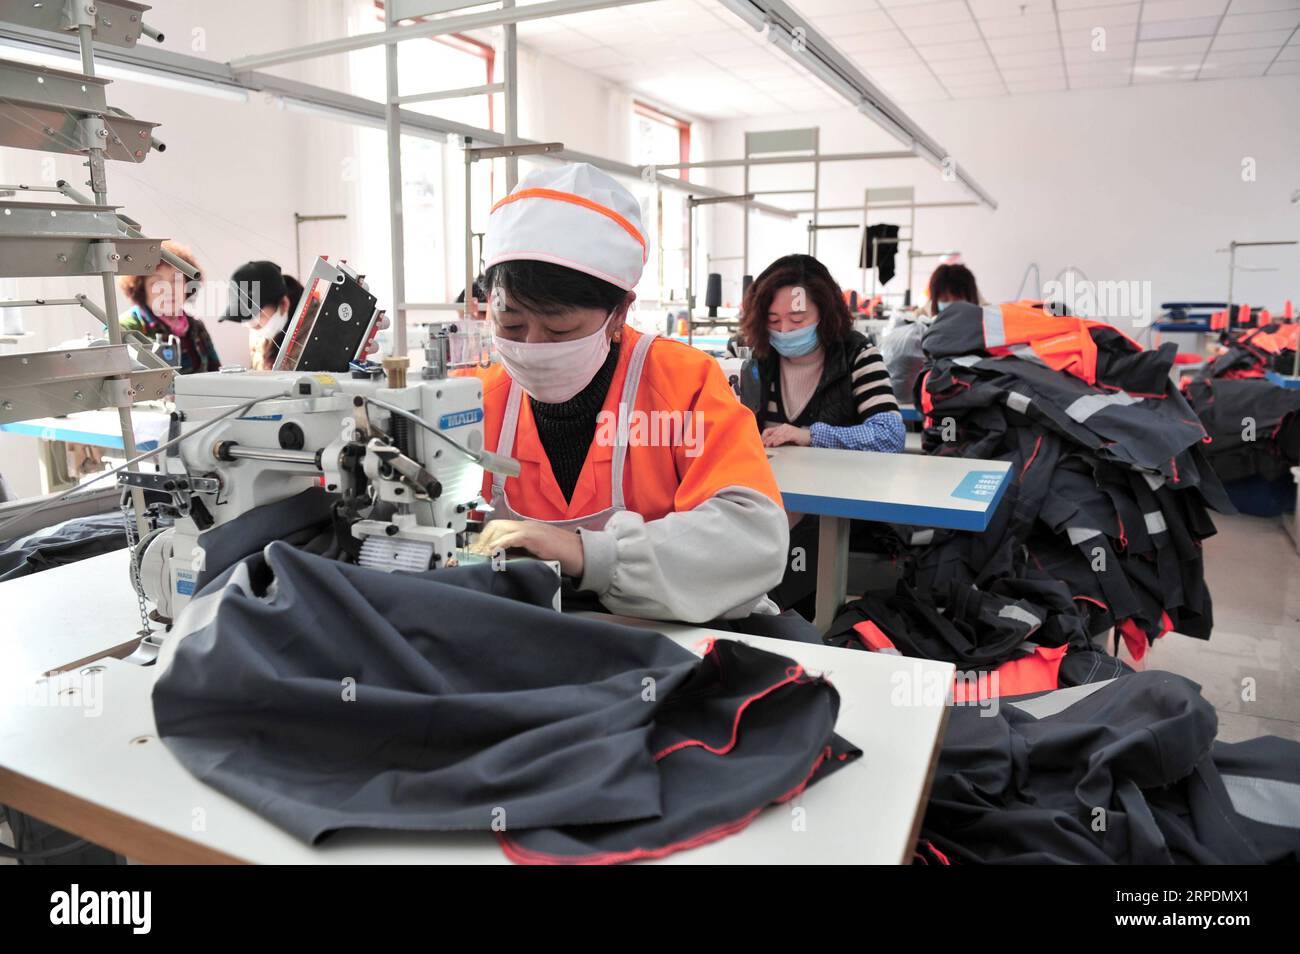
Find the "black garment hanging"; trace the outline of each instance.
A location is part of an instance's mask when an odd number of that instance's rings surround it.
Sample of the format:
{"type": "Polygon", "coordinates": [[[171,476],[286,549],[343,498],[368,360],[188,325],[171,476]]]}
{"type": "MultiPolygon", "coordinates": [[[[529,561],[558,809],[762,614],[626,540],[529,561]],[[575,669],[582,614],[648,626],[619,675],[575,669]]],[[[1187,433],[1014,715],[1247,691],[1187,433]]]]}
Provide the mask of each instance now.
{"type": "Polygon", "coordinates": [[[487,563],[420,574],[385,573],[316,556],[277,542],[233,566],[200,593],[175,623],[171,658],[155,686],[153,701],[160,739],[193,774],[309,844],[338,829],[505,831],[509,856],[520,861],[618,861],[664,854],[737,831],[766,806],[789,796],[859,753],[833,733],[840,700],[833,686],[786,658],[727,639],[716,642],[702,660],[656,632],[557,613],[550,607],[560,580],[547,565],[526,560],[496,572],[487,563]]]}
{"type": "Polygon", "coordinates": [[[876,267],[880,284],[887,284],[895,276],[895,257],[898,247],[897,240],[901,226],[888,224],[877,224],[866,227],[860,247],[859,268],[876,267]],[[873,257],[873,248],[876,253],[873,257]]]}

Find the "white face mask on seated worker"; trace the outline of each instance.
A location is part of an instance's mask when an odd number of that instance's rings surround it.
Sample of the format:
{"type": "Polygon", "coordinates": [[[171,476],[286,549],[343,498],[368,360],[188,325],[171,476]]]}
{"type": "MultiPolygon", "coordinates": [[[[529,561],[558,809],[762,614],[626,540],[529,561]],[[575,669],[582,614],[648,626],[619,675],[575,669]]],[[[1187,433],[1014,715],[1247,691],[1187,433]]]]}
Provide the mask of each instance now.
{"type": "Polygon", "coordinates": [[[610,349],[609,325],[613,315],[613,311],[593,334],[572,340],[553,342],[524,342],[507,339],[493,333],[496,351],[506,372],[534,399],[545,404],[558,404],[572,399],[590,383],[607,359],[610,349]]]}

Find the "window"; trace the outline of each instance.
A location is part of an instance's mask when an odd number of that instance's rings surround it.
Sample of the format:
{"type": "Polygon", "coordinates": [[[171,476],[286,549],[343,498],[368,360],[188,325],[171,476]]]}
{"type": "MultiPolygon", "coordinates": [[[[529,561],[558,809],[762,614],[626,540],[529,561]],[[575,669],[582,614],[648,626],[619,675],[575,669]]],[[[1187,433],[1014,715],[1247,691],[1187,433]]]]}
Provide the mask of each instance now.
{"type": "MultiPolygon", "coordinates": [[[[690,161],[690,122],[672,116],[642,102],[634,102],[633,129],[633,140],[636,164],[643,165],[659,163],[686,162],[690,161]]],[[[667,170],[666,174],[673,175],[686,181],[690,179],[689,170],[667,170]]]]}
{"type": "MultiPolygon", "coordinates": [[[[413,41],[399,45],[399,87],[404,95],[488,84],[494,81],[496,52],[491,45],[462,34],[430,36],[428,45],[413,41]]],[[[408,104],[405,108],[489,129],[495,129],[495,96],[479,96],[408,104]]],[[[383,0],[375,0],[376,15],[382,22],[384,15],[383,0]]],[[[400,21],[404,23],[427,22],[427,18],[421,17],[400,21]]]]}
{"type": "MultiPolygon", "coordinates": [[[[652,189],[648,204],[643,204],[643,220],[651,239],[646,271],[639,294],[643,302],[667,309],[685,301],[687,249],[689,242],[685,196],[676,190],[652,189]]],[[[633,102],[632,143],[635,164],[642,166],[690,161],[690,122],[673,116],[642,102],[633,102]]],[[[665,170],[664,174],[690,181],[689,170],[665,170]]]]}
{"type": "MultiPolygon", "coordinates": [[[[440,140],[406,135],[402,137],[403,202],[405,251],[405,299],[409,302],[445,302],[453,300],[464,286],[463,189],[462,155],[459,149],[440,140]]],[[[405,95],[486,84],[494,81],[497,65],[494,47],[468,36],[453,34],[406,42],[398,46],[399,91],[405,95]]],[[[385,261],[390,243],[387,178],[387,139],[382,129],[358,129],[361,156],[357,185],[360,194],[359,217],[364,246],[374,251],[364,263],[371,289],[382,301],[391,302],[391,271],[385,261]]],[[[482,128],[495,128],[494,97],[480,96],[405,104],[402,108],[482,128]]],[[[386,95],[383,47],[356,52],[351,76],[353,94],[382,102],[386,95]]],[[[480,163],[475,172],[475,224],[481,228],[498,184],[491,163],[480,163]],[[485,190],[480,175],[491,177],[485,190]]],[[[447,314],[415,310],[408,315],[408,339],[413,345],[422,335],[414,323],[447,314]]],[[[374,2],[375,16],[383,22],[383,2],[374,2]]]]}

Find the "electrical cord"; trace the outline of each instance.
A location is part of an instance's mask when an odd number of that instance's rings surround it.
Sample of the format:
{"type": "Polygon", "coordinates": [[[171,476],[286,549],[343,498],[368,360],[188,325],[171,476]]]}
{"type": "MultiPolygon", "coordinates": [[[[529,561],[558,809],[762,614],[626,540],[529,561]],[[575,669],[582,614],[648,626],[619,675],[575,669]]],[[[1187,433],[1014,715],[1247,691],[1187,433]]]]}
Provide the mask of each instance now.
{"type": "Polygon", "coordinates": [[[16,522],[38,513],[104,479],[128,469],[139,463],[164,451],[230,417],[243,412],[260,402],[293,396],[289,391],[276,394],[259,397],[234,407],[187,432],[133,458],[116,467],[109,469],[82,483],[47,500],[35,507],[0,523],[0,540],[5,528],[16,522]]]}
{"type": "Polygon", "coordinates": [[[381,399],[365,396],[367,402],[413,422],[427,430],[488,471],[509,476],[518,476],[521,471],[519,462],[512,458],[487,451],[473,451],[453,439],[420,416],[381,399]]]}

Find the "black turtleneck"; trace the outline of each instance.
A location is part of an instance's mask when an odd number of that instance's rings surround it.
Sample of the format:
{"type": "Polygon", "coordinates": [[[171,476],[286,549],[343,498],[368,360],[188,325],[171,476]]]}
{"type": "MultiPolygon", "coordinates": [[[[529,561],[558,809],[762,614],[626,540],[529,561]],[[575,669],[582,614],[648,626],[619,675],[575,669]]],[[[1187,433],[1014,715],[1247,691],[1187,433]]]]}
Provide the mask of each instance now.
{"type": "Polygon", "coordinates": [[[609,355],[590,383],[569,401],[556,404],[544,404],[530,397],[529,401],[542,445],[549,460],[558,485],[567,501],[571,499],[596,431],[598,415],[603,406],[618,363],[620,348],[619,342],[611,342],[609,355]]]}

